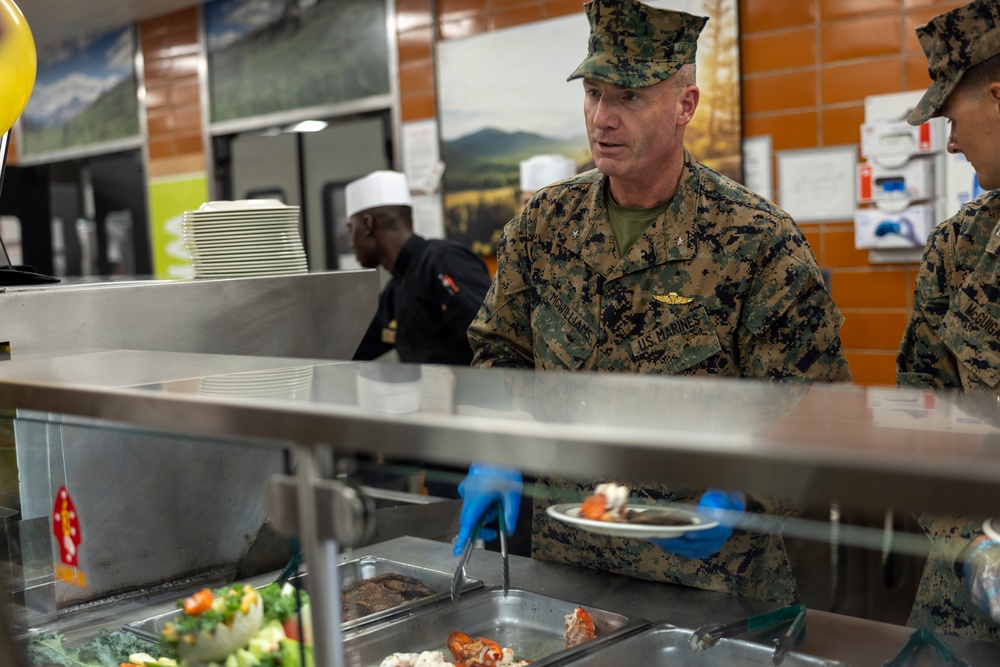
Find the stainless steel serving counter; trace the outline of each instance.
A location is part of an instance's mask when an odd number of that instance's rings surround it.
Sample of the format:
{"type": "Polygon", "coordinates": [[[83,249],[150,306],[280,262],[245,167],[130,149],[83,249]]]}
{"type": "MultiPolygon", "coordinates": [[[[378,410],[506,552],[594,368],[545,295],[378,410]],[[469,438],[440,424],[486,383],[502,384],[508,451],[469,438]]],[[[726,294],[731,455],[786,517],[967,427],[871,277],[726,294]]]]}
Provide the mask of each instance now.
{"type": "MultiPolygon", "coordinates": [[[[511,586],[647,620],[654,623],[667,623],[693,629],[706,623],[734,621],[752,614],[775,608],[775,604],[663,583],[643,581],[609,573],[514,556],[510,561],[511,586]]],[[[843,661],[852,667],[878,667],[893,657],[914,629],[812,610],[808,610],[805,639],[801,651],[818,657],[843,661]]],[[[357,552],[438,569],[453,567],[455,559],[451,554],[451,545],[422,539],[403,537],[367,547],[357,552]]],[[[941,637],[957,655],[974,667],[1000,665],[1000,647],[980,642],[951,637],[941,637]]],[[[475,553],[467,568],[468,575],[481,580],[488,586],[501,585],[500,560],[498,553],[484,551],[475,553]]]]}
{"type": "MultiPolygon", "coordinates": [[[[949,511],[976,516],[995,515],[1000,504],[1000,432],[996,402],[917,391],[618,374],[556,373],[301,360],[162,351],[92,350],[31,355],[0,362],[0,411],[49,413],[59,418],[102,420],[128,434],[131,429],[204,438],[221,438],[241,446],[255,444],[275,451],[294,444],[297,456],[299,529],[311,565],[309,578],[322,594],[313,596],[316,624],[338,629],[330,579],[337,543],[320,533],[313,490],[331,474],[326,456],[347,457],[359,454],[455,467],[481,461],[517,466],[530,473],[645,480],[697,487],[717,486],[801,500],[838,501],[854,507],[949,511]]],[[[693,627],[707,621],[733,620],[768,606],[703,592],[519,560],[514,564],[514,585],[615,610],[613,604],[649,619],[693,627]]],[[[880,664],[904,642],[907,630],[811,612],[807,648],[818,655],[844,659],[855,665],[880,664]]],[[[440,568],[454,562],[444,545],[404,543],[411,553],[387,554],[411,562],[420,556],[440,568]]],[[[336,630],[317,644],[317,661],[335,666],[336,630]]],[[[499,566],[482,557],[470,573],[491,583],[499,582],[499,566]]],[[[1000,663],[997,653],[985,653],[982,664],[1000,663]]]]}

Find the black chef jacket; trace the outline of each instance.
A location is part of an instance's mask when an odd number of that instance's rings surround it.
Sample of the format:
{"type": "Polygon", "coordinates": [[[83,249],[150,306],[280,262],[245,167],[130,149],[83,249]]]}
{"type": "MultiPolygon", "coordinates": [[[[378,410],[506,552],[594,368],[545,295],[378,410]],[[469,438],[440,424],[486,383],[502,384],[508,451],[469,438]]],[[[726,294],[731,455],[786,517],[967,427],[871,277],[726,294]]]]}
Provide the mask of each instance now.
{"type": "Polygon", "coordinates": [[[393,277],[379,297],[379,308],[354,358],[358,360],[372,359],[395,347],[402,362],[462,365],[467,366],[471,363],[472,353],[467,337],[467,330],[482,304],[491,282],[489,273],[481,258],[464,246],[452,240],[427,239],[414,235],[403,246],[395,264],[393,277]]]}

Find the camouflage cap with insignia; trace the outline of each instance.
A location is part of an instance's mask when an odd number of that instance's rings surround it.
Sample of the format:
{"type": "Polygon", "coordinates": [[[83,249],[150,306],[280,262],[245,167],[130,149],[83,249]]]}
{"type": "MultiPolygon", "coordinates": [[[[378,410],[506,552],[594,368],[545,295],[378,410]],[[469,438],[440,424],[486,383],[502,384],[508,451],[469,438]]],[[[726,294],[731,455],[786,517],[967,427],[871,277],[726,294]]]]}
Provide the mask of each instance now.
{"type": "Polygon", "coordinates": [[[585,7],[591,29],[588,47],[588,56],[567,80],[583,77],[603,81],[617,86],[634,88],[651,86],[671,77],[684,65],[695,62],[698,37],[708,18],[675,11],[654,8],[633,0],[592,0],[585,7]]]}
{"type": "Polygon", "coordinates": [[[932,80],[931,85],[907,118],[909,124],[918,125],[939,115],[948,97],[968,70],[1000,52],[1000,5],[994,0],[976,0],[971,3],[935,17],[928,23],[916,28],[917,35],[928,61],[928,71],[932,80]]]}

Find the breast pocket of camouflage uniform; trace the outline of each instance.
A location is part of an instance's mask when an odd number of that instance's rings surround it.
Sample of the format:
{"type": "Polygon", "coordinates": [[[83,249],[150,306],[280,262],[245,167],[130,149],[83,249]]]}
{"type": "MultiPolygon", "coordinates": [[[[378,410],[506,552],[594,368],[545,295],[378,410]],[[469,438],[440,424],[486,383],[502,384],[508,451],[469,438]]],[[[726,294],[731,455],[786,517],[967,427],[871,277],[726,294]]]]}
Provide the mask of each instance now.
{"type": "Polygon", "coordinates": [[[1000,322],[996,304],[989,304],[985,308],[960,290],[952,300],[949,310],[942,322],[940,331],[941,339],[955,356],[962,368],[963,384],[968,388],[973,388],[969,384],[977,385],[981,388],[994,388],[1000,385],[1000,322]]]}
{"type": "Polygon", "coordinates": [[[675,313],[665,310],[646,332],[626,343],[637,371],[646,373],[681,374],[695,372],[697,366],[723,351],[714,325],[704,307],[699,306],[684,313],[675,313]]]}
{"type": "Polygon", "coordinates": [[[539,302],[532,312],[532,327],[536,359],[543,370],[561,369],[578,370],[593,355],[598,335],[592,327],[588,325],[580,314],[561,298],[556,289],[550,288],[541,293],[539,302]]]}

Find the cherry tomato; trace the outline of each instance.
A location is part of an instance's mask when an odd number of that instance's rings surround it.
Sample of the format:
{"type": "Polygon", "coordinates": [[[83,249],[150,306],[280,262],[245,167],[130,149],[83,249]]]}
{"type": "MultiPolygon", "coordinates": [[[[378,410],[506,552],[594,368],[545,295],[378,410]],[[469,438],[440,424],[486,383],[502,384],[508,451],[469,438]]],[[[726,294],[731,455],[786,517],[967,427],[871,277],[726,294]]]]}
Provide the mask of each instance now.
{"type": "Polygon", "coordinates": [[[207,588],[199,591],[184,600],[184,610],[188,615],[195,616],[199,615],[210,609],[214,601],[214,597],[211,591],[207,588]]]}
{"type": "Polygon", "coordinates": [[[299,625],[296,618],[290,617],[283,622],[283,629],[287,638],[292,639],[296,641],[300,641],[299,625]]]}

